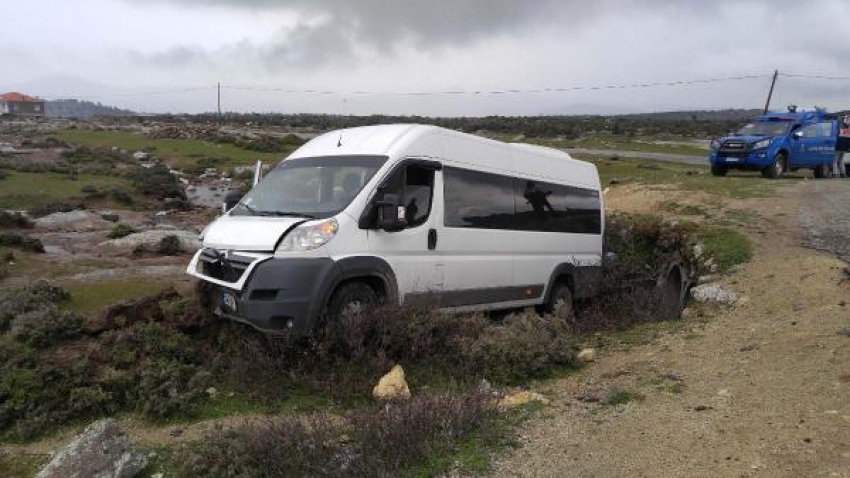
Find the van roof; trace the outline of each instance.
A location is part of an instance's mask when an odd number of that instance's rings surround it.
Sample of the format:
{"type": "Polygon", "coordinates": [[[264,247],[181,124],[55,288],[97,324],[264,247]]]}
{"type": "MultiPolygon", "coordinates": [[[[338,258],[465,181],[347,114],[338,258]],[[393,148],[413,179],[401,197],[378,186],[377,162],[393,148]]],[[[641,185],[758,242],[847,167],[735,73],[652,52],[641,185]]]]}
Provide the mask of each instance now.
{"type": "MultiPolygon", "coordinates": [[[[518,152],[541,159],[532,164],[526,163],[522,172],[527,174],[573,181],[587,185],[598,185],[598,176],[593,164],[574,159],[564,151],[542,146],[518,143],[507,143],[435,126],[416,124],[392,124],[360,127],[332,131],[316,137],[295,151],[289,158],[294,158],[337,155],[377,155],[394,157],[400,154],[440,155],[439,149],[453,148],[450,144],[458,146],[469,145],[483,157],[472,161],[480,167],[490,170],[513,170],[511,162],[500,159],[503,155],[510,157],[510,152],[518,152]],[[559,168],[551,168],[555,164],[570,164],[570,168],[562,174],[558,174],[559,168]]],[[[460,159],[444,157],[443,159],[460,159]]]]}

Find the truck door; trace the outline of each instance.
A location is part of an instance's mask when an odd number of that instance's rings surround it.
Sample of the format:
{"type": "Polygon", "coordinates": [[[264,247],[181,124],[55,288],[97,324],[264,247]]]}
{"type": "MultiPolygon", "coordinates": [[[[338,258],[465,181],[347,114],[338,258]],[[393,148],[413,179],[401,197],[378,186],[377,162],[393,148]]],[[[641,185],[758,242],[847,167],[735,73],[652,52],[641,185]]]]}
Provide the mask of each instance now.
{"type": "Polygon", "coordinates": [[[833,121],[825,120],[820,122],[807,125],[802,128],[798,133],[799,138],[795,140],[792,149],[791,165],[797,167],[813,167],[822,164],[831,162],[835,146],[833,121]]]}
{"type": "Polygon", "coordinates": [[[443,285],[443,260],[437,250],[436,224],[441,221],[441,204],[436,200],[435,189],[441,188],[441,180],[437,165],[434,161],[420,162],[412,160],[403,164],[391,174],[378,193],[379,197],[386,193],[398,194],[405,209],[407,227],[401,231],[391,232],[375,229],[368,231],[369,250],[373,255],[385,259],[393,269],[402,301],[407,302],[403,297],[411,295],[428,296],[441,292],[443,285]]]}

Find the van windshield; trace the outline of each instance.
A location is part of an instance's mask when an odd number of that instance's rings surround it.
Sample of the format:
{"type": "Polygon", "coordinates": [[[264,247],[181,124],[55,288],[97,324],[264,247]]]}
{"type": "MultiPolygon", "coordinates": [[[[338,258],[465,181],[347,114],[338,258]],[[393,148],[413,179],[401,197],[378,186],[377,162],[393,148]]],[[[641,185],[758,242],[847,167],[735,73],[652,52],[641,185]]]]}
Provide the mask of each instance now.
{"type": "Polygon", "coordinates": [[[311,218],[327,218],[335,215],[348,206],[354,198],[387,160],[386,156],[329,156],[325,157],[299,158],[286,160],[276,167],[233,208],[230,214],[240,216],[289,216],[311,218]]]}
{"type": "Polygon", "coordinates": [[[777,136],[784,135],[791,124],[790,122],[762,121],[750,123],[744,126],[737,131],[737,135],[748,136],[777,136]]]}

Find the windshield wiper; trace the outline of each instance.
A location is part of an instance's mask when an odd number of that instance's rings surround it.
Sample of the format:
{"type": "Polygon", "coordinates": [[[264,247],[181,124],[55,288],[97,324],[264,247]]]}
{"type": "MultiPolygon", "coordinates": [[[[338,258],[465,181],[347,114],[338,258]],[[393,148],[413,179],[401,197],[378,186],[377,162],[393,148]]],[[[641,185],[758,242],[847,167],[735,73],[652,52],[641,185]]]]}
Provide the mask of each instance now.
{"type": "Polygon", "coordinates": [[[297,212],[275,211],[258,211],[258,214],[265,216],[293,217],[297,217],[309,219],[316,219],[316,217],[312,215],[297,212]]]}
{"type": "Polygon", "coordinates": [[[261,215],[261,212],[256,209],[248,204],[244,203],[240,203],[239,206],[241,206],[245,209],[252,215],[261,215]]]}

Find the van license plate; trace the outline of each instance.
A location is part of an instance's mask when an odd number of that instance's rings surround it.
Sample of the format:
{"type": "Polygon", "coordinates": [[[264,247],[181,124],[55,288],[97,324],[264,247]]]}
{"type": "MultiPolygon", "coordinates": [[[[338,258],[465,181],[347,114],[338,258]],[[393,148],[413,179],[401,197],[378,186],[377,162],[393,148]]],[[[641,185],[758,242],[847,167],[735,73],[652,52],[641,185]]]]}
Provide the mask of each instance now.
{"type": "Polygon", "coordinates": [[[725,157],[726,162],[738,162],[739,160],[738,158],[732,157],[727,157],[726,159],[725,157]]]}
{"type": "Polygon", "coordinates": [[[225,312],[233,313],[237,312],[237,304],[235,296],[232,294],[226,292],[222,294],[221,301],[221,309],[225,312]]]}

